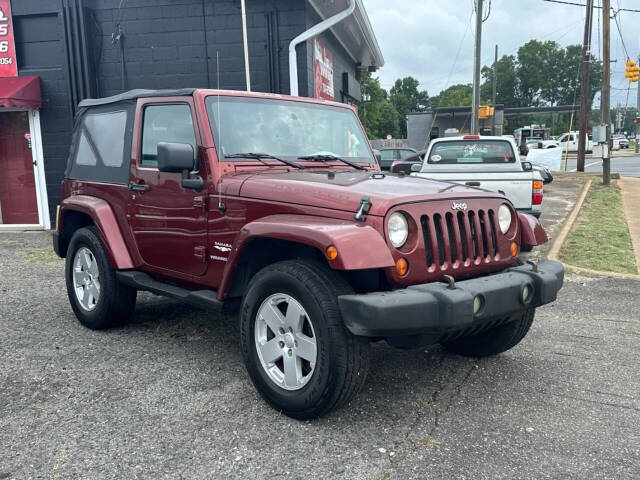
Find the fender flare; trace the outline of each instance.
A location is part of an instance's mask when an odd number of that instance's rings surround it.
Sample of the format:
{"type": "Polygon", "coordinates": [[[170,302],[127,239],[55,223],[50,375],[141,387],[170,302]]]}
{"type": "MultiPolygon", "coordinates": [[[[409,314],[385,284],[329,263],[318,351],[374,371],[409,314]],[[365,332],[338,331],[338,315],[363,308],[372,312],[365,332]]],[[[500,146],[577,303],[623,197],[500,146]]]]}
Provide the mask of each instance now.
{"type": "Polygon", "coordinates": [[[538,219],[531,215],[522,213],[518,213],[518,217],[521,235],[520,234],[521,245],[534,246],[542,245],[548,241],[547,235],[544,229],[538,219]]]}
{"type": "Polygon", "coordinates": [[[332,245],[338,250],[338,256],[333,260],[326,259],[329,266],[336,270],[354,270],[387,268],[396,265],[383,236],[371,225],[355,223],[351,221],[324,217],[315,217],[291,214],[276,214],[259,219],[245,225],[237,236],[227,261],[218,293],[218,298],[225,298],[231,285],[238,262],[253,239],[260,238],[269,238],[289,241],[308,245],[317,249],[324,255],[326,248],[332,245]]]}
{"type": "Polygon", "coordinates": [[[86,214],[91,217],[98,231],[105,248],[111,266],[116,269],[133,269],[134,265],[112,208],[105,200],[99,198],[86,195],[74,195],[63,200],[60,205],[59,224],[57,227],[59,234],[62,234],[64,227],[64,214],[68,211],[76,211],[86,214]]]}

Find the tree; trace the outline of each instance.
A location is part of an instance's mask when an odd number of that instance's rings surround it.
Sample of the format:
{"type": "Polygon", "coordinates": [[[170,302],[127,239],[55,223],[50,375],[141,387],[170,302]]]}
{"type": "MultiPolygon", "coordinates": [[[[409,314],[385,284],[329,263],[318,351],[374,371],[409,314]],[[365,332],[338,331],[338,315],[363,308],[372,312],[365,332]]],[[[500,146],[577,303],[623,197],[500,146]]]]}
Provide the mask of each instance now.
{"type": "Polygon", "coordinates": [[[445,90],[444,90],[436,97],[432,101],[434,107],[471,106],[472,98],[472,84],[458,84],[451,86],[445,90]]]}
{"type": "Polygon", "coordinates": [[[368,98],[368,101],[362,103],[358,110],[359,116],[369,138],[380,138],[387,134],[381,133],[381,124],[383,121],[383,110],[388,107],[384,104],[388,103],[387,97],[387,93],[380,85],[378,78],[373,78],[369,71],[363,70],[361,73],[361,93],[368,98]]]}
{"type": "MultiPolygon", "coordinates": [[[[501,104],[512,107],[522,106],[519,89],[516,58],[512,55],[505,55],[497,61],[497,68],[496,104],[501,104]]],[[[485,103],[490,103],[492,98],[493,82],[494,73],[493,66],[484,66],[481,71],[484,82],[481,86],[481,100],[485,103]]]]}
{"type": "Polygon", "coordinates": [[[390,90],[389,95],[389,99],[394,106],[398,113],[400,126],[403,137],[406,137],[406,117],[409,112],[421,112],[426,110],[429,105],[429,97],[427,91],[418,91],[419,83],[414,77],[406,77],[401,79],[397,79],[394,85],[390,90]]]}

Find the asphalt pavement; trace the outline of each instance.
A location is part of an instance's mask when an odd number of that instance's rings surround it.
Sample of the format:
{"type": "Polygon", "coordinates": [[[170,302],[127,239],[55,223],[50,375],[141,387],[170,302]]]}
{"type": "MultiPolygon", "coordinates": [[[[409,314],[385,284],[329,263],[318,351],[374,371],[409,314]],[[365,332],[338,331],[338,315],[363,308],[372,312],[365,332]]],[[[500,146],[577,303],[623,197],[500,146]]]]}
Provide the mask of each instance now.
{"type": "MultiPolygon", "coordinates": [[[[257,394],[245,373],[238,346],[237,321],[215,317],[206,312],[145,293],[139,295],[134,320],[127,327],[98,333],[79,326],[66,298],[62,262],[52,255],[48,233],[3,233],[0,242],[0,479],[219,479],[223,478],[290,479],[632,479],[640,473],[640,343],[639,282],[569,276],[557,302],[539,309],[532,330],[521,344],[501,356],[479,360],[450,355],[438,346],[409,351],[399,351],[380,343],[373,346],[370,374],[364,391],[348,406],[316,421],[294,421],[272,410],[257,394]]],[[[567,209],[574,195],[556,181],[546,191],[547,201],[542,219],[557,227],[564,216],[546,210],[567,209]]]]}
{"type": "MultiPolygon", "coordinates": [[[[636,177],[640,177],[640,155],[631,155],[627,152],[621,154],[618,152],[614,152],[614,156],[611,160],[611,171],[619,173],[623,176],[636,177]]],[[[602,172],[602,158],[594,158],[589,155],[585,156],[585,172],[602,172]]],[[[570,155],[567,161],[567,171],[571,172],[575,172],[577,167],[577,160],[575,155],[570,155]]]]}

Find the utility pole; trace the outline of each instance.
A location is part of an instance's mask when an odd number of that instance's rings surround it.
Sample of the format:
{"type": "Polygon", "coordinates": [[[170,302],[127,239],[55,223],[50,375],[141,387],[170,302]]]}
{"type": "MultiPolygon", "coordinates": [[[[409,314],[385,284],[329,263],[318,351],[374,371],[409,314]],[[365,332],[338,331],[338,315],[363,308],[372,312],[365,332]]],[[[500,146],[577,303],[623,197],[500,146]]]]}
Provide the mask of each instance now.
{"type": "Polygon", "coordinates": [[[491,127],[492,135],[496,135],[495,128],[495,109],[497,93],[497,73],[498,51],[498,44],[495,47],[495,58],[493,68],[493,77],[492,100],[492,107],[494,107],[492,118],[492,125],[491,127]]]}
{"type": "Polygon", "coordinates": [[[593,0],[587,0],[583,42],[582,49],[581,80],[581,90],[580,97],[581,101],[579,117],[579,133],[577,162],[577,171],[584,172],[587,130],[588,109],[590,57],[593,8],[593,0]]]}
{"type": "Polygon", "coordinates": [[[603,80],[600,109],[601,115],[601,124],[606,125],[606,146],[603,157],[603,185],[610,185],[611,164],[610,166],[610,130],[611,126],[610,109],[610,0],[603,0],[602,4],[603,20],[602,26],[603,30],[603,80]]]}
{"type": "MultiPolygon", "coordinates": [[[[638,87],[637,92],[637,102],[636,119],[634,122],[635,131],[634,132],[635,136],[634,141],[635,139],[635,153],[639,153],[639,146],[638,135],[639,131],[638,126],[637,119],[640,118],[640,83],[635,83],[638,87]]],[[[640,65],[640,57],[639,55],[638,62],[640,65]]]]}
{"type": "Polygon", "coordinates": [[[479,117],[480,95],[480,75],[482,26],[483,4],[483,0],[476,0],[476,36],[475,41],[474,64],[473,92],[472,97],[472,107],[471,134],[475,135],[479,135],[479,117]]]}

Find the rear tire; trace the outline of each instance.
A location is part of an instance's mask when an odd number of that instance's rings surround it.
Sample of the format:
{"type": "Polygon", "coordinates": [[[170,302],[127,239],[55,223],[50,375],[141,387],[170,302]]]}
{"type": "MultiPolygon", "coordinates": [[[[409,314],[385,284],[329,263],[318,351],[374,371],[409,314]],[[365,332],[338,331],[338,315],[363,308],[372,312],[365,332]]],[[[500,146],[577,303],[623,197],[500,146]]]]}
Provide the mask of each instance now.
{"type": "Polygon", "coordinates": [[[71,238],[66,258],[65,273],[68,296],[73,310],[80,323],[91,329],[100,330],[124,325],[129,321],[135,306],[137,289],[124,285],[117,281],[114,270],[109,263],[105,249],[95,227],[91,226],[77,230],[71,238]]]}
{"type": "Polygon", "coordinates": [[[497,355],[510,349],[517,345],[527,334],[533,322],[535,313],[535,309],[531,308],[524,311],[518,319],[512,321],[476,335],[465,337],[449,342],[442,343],[443,347],[453,353],[464,356],[475,357],[481,357],[497,355]]]}
{"type": "Polygon", "coordinates": [[[351,288],[339,275],[320,263],[302,260],[281,261],[266,267],[255,275],[249,286],[241,307],[240,332],[242,353],[249,376],[264,399],[276,409],[291,417],[302,420],[321,416],[349,402],[364,385],[369,365],[369,339],[353,336],[344,326],[337,301],[339,295],[352,292],[351,288]],[[311,341],[315,346],[305,352],[300,348],[311,341]],[[295,374],[291,373],[291,365],[295,365],[295,374]],[[273,351],[267,347],[272,341],[273,351]]]}

